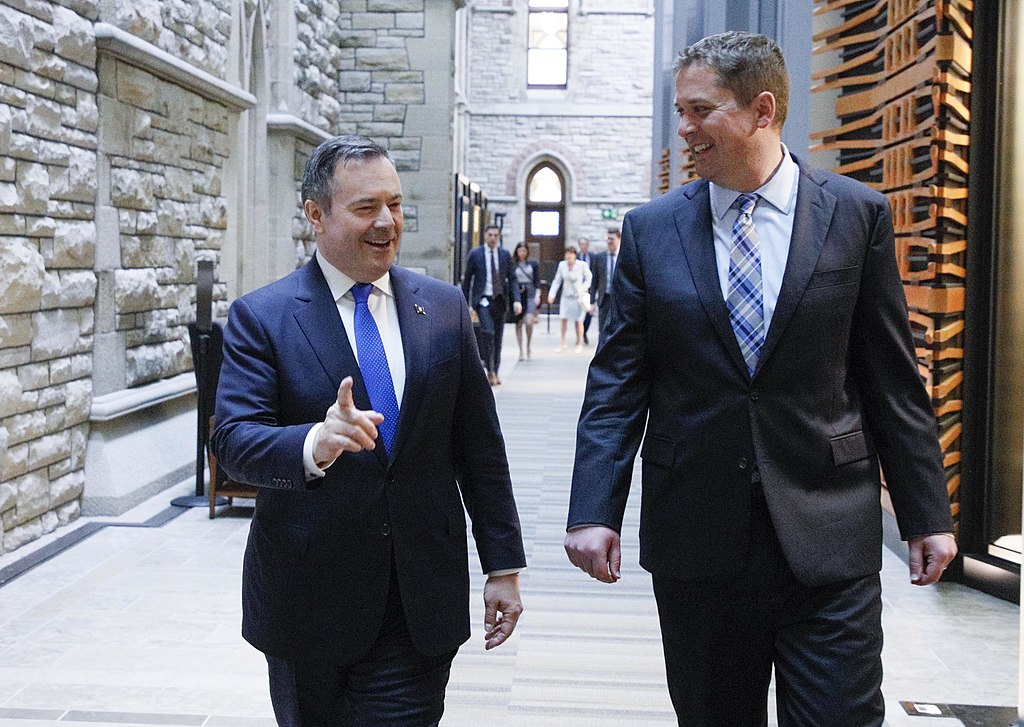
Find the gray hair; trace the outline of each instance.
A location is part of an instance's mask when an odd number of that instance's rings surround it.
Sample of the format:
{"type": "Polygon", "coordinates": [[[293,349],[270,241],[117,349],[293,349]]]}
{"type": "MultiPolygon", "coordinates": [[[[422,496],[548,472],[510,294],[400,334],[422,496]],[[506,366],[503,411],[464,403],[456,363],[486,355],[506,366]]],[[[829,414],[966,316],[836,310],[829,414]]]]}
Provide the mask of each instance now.
{"type": "Polygon", "coordinates": [[[355,135],[342,135],[324,141],[313,151],[306,163],[303,174],[301,193],[303,202],[310,200],[326,213],[330,212],[332,185],[335,170],[340,160],[343,165],[354,160],[361,161],[378,158],[391,160],[387,149],[366,137],[355,135]]]}
{"type": "Polygon", "coordinates": [[[720,86],[731,91],[742,105],[749,105],[761,92],[768,91],[774,95],[776,103],[775,127],[781,129],[787,116],[790,85],[788,74],[782,53],[776,42],[767,36],[738,31],[729,31],[703,38],[680,52],[673,64],[673,72],[677,74],[693,65],[706,66],[716,72],[720,86]]]}

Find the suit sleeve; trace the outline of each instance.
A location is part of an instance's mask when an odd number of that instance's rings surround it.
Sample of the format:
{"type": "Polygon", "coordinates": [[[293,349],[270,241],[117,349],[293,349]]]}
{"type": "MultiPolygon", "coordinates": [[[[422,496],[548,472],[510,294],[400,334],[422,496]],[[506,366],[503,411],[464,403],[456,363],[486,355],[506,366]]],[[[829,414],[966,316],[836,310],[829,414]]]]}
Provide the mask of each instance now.
{"type": "Polygon", "coordinates": [[[597,352],[590,367],[585,397],[577,430],[577,442],[567,527],[599,523],[620,532],[628,496],[634,462],[644,430],[649,404],[649,382],[647,356],[647,324],[642,255],[633,228],[631,212],[624,218],[617,274],[613,282],[613,291],[605,344],[597,352]]]}
{"type": "Polygon", "coordinates": [[[902,537],[907,538],[923,534],[953,531],[934,411],[918,371],[904,291],[896,262],[891,213],[887,203],[882,200],[865,262],[860,293],[853,318],[851,340],[852,371],[857,378],[871,432],[893,504],[902,537]]]}
{"type": "Polygon", "coordinates": [[[474,537],[483,573],[526,567],[520,524],[515,504],[505,448],[492,392],[481,365],[474,332],[467,308],[463,304],[460,317],[461,357],[461,378],[456,397],[453,434],[457,475],[465,507],[470,517],[474,537]]]}
{"type": "Polygon", "coordinates": [[[306,475],[303,460],[303,443],[314,422],[289,425],[283,422],[279,408],[280,377],[273,354],[274,346],[262,322],[243,297],[232,303],[224,338],[224,355],[217,391],[216,426],[211,443],[220,464],[233,480],[250,485],[283,489],[305,489],[306,475]]]}
{"type": "Polygon", "coordinates": [[[559,262],[556,271],[549,289],[549,297],[554,299],[561,287],[563,274],[562,274],[564,262],[559,262]]]}

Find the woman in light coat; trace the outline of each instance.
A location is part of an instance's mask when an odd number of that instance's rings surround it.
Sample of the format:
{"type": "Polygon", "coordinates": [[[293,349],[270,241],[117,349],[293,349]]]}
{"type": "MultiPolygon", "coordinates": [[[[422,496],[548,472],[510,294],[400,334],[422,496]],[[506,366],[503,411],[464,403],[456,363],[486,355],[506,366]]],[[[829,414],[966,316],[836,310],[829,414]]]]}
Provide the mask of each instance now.
{"type": "Polygon", "coordinates": [[[583,322],[590,305],[589,289],[591,284],[592,274],[587,263],[577,260],[577,253],[575,247],[570,247],[565,250],[565,259],[560,262],[550,288],[548,299],[549,304],[553,303],[558,292],[562,292],[559,310],[561,321],[561,340],[560,351],[565,351],[567,347],[566,338],[568,321],[574,321],[576,329],[576,353],[582,352],[583,332],[583,322]]]}

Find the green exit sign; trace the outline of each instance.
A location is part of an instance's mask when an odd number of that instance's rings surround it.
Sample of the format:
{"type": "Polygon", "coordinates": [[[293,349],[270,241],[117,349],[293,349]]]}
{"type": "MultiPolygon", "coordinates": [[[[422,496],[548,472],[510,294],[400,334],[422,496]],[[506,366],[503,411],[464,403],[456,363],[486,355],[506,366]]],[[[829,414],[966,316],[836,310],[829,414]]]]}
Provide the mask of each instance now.
{"type": "Polygon", "coordinates": [[[602,215],[602,219],[611,220],[618,218],[618,210],[610,208],[603,208],[601,211],[602,215]]]}

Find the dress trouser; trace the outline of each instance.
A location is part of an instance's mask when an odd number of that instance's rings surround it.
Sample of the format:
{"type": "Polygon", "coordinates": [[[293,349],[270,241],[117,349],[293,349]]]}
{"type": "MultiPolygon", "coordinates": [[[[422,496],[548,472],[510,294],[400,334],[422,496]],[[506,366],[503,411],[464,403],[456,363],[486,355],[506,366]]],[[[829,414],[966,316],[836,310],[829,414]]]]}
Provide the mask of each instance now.
{"type": "Polygon", "coordinates": [[[767,723],[767,696],[774,664],[779,727],[877,727],[884,722],[884,704],[880,689],[882,677],[881,589],[878,574],[820,587],[805,587],[792,574],[781,549],[762,497],[755,497],[749,559],[743,572],[724,582],[686,582],[655,575],[653,582],[662,630],[669,690],[681,727],[764,727],[767,723]]]}
{"type": "Polygon", "coordinates": [[[498,297],[489,298],[487,306],[477,306],[477,311],[480,324],[481,344],[481,355],[487,371],[495,373],[499,372],[506,310],[506,304],[503,296],[498,297]]]}
{"type": "MultiPolygon", "coordinates": [[[[383,624],[377,640],[368,652],[353,663],[341,665],[318,659],[294,661],[268,656],[271,701],[279,727],[379,727],[383,725],[399,727],[433,727],[439,724],[444,708],[444,696],[452,661],[457,650],[440,656],[426,656],[416,651],[409,636],[393,567],[392,577],[383,624]]],[[[361,624],[353,624],[351,628],[362,628],[361,624]]]]}

